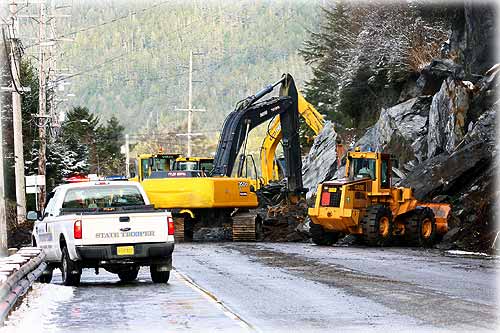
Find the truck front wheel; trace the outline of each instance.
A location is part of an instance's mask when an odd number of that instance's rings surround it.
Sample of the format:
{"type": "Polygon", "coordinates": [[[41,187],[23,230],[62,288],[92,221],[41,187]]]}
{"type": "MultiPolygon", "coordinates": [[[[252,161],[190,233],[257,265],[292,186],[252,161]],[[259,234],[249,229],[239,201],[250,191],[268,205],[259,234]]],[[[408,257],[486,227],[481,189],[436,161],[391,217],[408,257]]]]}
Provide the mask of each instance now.
{"type": "Polygon", "coordinates": [[[152,265],[151,264],[150,269],[151,278],[154,283],[167,283],[169,279],[170,273],[170,271],[160,271],[159,268],[161,266],[156,265],[152,265]]]}
{"type": "Polygon", "coordinates": [[[81,270],[77,262],[71,260],[66,246],[64,246],[62,250],[61,266],[61,270],[62,280],[63,284],[67,286],[75,286],[79,285],[81,276],[81,270]]]}

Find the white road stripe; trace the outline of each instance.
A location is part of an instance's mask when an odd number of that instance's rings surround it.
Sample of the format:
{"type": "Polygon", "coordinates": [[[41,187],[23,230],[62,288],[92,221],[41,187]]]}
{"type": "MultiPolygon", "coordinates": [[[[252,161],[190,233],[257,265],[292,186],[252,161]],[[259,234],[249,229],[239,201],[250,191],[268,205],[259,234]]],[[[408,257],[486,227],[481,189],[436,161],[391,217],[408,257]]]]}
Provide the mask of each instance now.
{"type": "Polygon", "coordinates": [[[178,279],[194,290],[198,292],[204,297],[213,303],[221,309],[226,316],[233,320],[237,321],[240,327],[249,331],[254,332],[262,332],[262,331],[244,319],[233,310],[221,301],[212,293],[202,287],[196,283],[189,277],[185,274],[174,268],[172,271],[178,279]]]}

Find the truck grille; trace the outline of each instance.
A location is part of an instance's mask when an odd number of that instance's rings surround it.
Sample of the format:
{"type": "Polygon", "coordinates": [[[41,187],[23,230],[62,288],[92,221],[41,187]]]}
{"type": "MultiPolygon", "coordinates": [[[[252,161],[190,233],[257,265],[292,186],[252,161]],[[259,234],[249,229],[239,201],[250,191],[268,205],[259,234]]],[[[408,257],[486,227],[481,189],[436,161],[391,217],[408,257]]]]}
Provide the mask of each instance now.
{"type": "Polygon", "coordinates": [[[341,187],[337,187],[334,192],[330,192],[330,188],[327,187],[323,189],[323,190],[321,198],[321,206],[334,207],[340,207],[341,196],[342,192],[341,187]]]}

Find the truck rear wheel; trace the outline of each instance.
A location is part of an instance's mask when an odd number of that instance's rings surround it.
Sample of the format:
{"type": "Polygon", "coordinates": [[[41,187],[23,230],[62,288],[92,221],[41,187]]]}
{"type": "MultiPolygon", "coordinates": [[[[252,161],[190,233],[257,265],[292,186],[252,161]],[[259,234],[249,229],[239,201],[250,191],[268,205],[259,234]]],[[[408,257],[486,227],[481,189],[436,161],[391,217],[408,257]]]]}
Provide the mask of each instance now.
{"type": "Polygon", "coordinates": [[[157,270],[160,268],[156,265],[151,265],[150,268],[150,272],[152,281],[155,283],[167,283],[169,279],[170,273],[170,271],[161,271],[157,270]]]}
{"type": "Polygon", "coordinates": [[[412,214],[407,221],[405,233],[407,242],[412,246],[430,247],[437,243],[439,239],[437,234],[435,218],[433,211],[427,207],[423,207],[421,208],[417,208],[412,214]]]}
{"type": "Polygon", "coordinates": [[[332,245],[336,243],[339,238],[339,233],[333,232],[326,232],[322,226],[314,223],[311,220],[309,223],[310,228],[310,232],[313,243],[317,245],[323,246],[332,245]]]}
{"type": "Polygon", "coordinates": [[[361,222],[363,233],[363,241],[370,246],[384,246],[389,244],[392,239],[394,225],[392,219],[392,213],[388,207],[380,205],[376,205],[367,208],[366,213],[361,222]]]}
{"type": "Polygon", "coordinates": [[[79,285],[81,276],[81,269],[75,261],[71,260],[66,245],[62,249],[61,267],[62,281],[64,285],[69,286],[75,286],[79,285]]]}
{"type": "Polygon", "coordinates": [[[136,279],[138,275],[138,269],[134,268],[130,270],[122,271],[118,272],[118,275],[121,281],[126,282],[130,282],[136,280],[136,279]]]}

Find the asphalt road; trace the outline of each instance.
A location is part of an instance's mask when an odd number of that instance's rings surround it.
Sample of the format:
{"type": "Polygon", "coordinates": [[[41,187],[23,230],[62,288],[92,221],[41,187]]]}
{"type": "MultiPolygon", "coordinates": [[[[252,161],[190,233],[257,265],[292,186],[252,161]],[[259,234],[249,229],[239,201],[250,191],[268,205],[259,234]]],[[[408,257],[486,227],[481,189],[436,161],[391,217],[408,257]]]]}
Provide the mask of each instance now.
{"type": "Polygon", "coordinates": [[[309,244],[230,243],[218,244],[191,244],[176,244],[174,259],[175,270],[168,285],[152,284],[147,269],[141,270],[138,280],[132,283],[120,283],[116,276],[102,271],[97,277],[92,270],[84,270],[81,286],[75,288],[62,286],[58,273],[50,285],[36,284],[20,306],[10,317],[3,331],[41,332],[46,331],[171,331],[225,332],[250,331],[308,331],[389,331],[495,331],[498,327],[498,302],[496,296],[497,259],[446,255],[436,250],[389,248],[337,247],[320,247],[309,244]]]}

